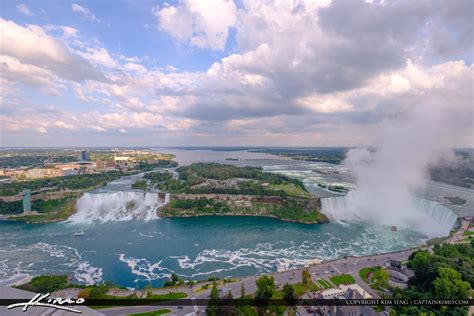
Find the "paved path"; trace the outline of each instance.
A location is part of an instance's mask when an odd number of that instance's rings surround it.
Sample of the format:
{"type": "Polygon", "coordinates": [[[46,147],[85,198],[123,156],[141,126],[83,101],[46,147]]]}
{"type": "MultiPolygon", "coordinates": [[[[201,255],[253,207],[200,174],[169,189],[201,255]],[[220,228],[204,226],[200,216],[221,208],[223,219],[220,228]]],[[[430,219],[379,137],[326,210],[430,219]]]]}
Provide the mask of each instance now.
{"type": "MultiPolygon", "coordinates": [[[[410,249],[398,252],[360,257],[348,257],[313,265],[309,269],[313,279],[321,278],[328,279],[333,276],[343,273],[351,274],[358,282],[361,287],[375,297],[379,296],[366,284],[362,281],[358,275],[359,270],[366,267],[384,264],[386,260],[391,259],[399,261],[405,261],[415,249],[410,249]]],[[[163,307],[159,306],[136,306],[134,307],[119,307],[99,310],[106,315],[124,315],[166,308],[170,309],[174,315],[204,315],[206,306],[182,306],[179,308],[176,306],[163,307]]],[[[239,297],[241,285],[243,282],[247,294],[253,294],[256,290],[255,282],[259,275],[242,278],[239,282],[229,283],[219,286],[220,292],[220,296],[225,296],[230,289],[234,297],[239,297]]],[[[287,283],[293,284],[301,282],[301,277],[302,269],[293,270],[273,273],[277,287],[287,283]]],[[[194,298],[199,299],[204,299],[209,297],[210,293],[210,289],[194,293],[194,298]]],[[[189,294],[189,288],[174,288],[173,291],[187,291],[189,294]]],[[[195,286],[196,289],[202,285],[195,286]]]]}
{"type": "MultiPolygon", "coordinates": [[[[375,298],[379,297],[377,293],[360,278],[359,272],[362,268],[374,266],[382,266],[389,259],[400,261],[406,261],[413,252],[426,247],[424,246],[390,253],[386,253],[359,257],[347,257],[315,264],[309,267],[310,272],[313,279],[322,278],[326,280],[333,276],[340,274],[349,274],[353,276],[359,286],[360,286],[375,298]]],[[[175,306],[164,307],[158,306],[136,306],[134,307],[119,307],[99,310],[106,315],[124,315],[166,308],[170,309],[174,315],[205,315],[206,306],[183,306],[179,307],[175,306]]],[[[259,275],[241,278],[239,282],[228,283],[223,285],[218,286],[221,297],[225,296],[230,289],[234,297],[240,297],[241,284],[243,283],[247,294],[253,294],[256,290],[256,286],[255,282],[259,275]]],[[[276,286],[281,286],[286,283],[295,284],[301,282],[302,269],[291,270],[273,273],[275,280],[276,286]]],[[[192,289],[188,287],[178,287],[170,289],[166,289],[154,290],[154,293],[159,294],[167,293],[170,291],[187,293],[190,298],[203,299],[209,298],[210,292],[210,288],[199,292],[194,292],[204,284],[198,284],[192,289]]],[[[467,221],[463,220],[459,230],[444,242],[455,243],[458,239],[468,227],[467,221]]],[[[298,309],[303,314],[304,309],[298,309]]]]}

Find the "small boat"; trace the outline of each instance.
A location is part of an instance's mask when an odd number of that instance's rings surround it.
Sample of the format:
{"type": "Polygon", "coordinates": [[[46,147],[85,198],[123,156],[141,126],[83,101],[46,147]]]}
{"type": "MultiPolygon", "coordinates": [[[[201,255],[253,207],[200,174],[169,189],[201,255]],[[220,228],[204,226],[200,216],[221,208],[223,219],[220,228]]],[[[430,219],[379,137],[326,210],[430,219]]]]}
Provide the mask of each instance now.
{"type": "Polygon", "coordinates": [[[395,231],[394,232],[398,230],[397,227],[398,226],[391,226],[391,231],[395,231]]]}
{"type": "Polygon", "coordinates": [[[83,231],[78,231],[73,234],[75,236],[81,236],[85,235],[85,232],[83,231]]]}

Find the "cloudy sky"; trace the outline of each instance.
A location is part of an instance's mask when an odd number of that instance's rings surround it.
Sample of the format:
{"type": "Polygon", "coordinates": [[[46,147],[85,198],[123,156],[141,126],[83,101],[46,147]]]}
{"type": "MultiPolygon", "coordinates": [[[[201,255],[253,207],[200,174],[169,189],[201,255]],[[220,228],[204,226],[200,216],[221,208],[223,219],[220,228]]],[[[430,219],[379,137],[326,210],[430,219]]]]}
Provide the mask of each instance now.
{"type": "Polygon", "coordinates": [[[218,145],[325,146],[370,145],[381,126],[416,113],[455,117],[455,124],[445,126],[459,130],[451,139],[453,146],[473,146],[473,36],[474,2],[470,0],[434,1],[330,1],[290,0],[286,1],[254,0],[110,1],[8,1],[0,4],[0,146],[128,146],[218,145]]]}

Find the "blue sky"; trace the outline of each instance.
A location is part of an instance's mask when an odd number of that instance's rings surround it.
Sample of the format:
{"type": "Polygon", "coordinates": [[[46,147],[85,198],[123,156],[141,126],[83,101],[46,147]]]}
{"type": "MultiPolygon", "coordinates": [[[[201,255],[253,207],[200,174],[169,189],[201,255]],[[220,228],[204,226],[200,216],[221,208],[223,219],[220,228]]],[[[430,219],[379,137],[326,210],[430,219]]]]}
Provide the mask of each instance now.
{"type": "Polygon", "coordinates": [[[443,125],[447,142],[454,146],[473,146],[472,74],[473,38],[472,22],[473,3],[469,1],[285,1],[180,0],[176,1],[5,1],[1,3],[0,81],[0,146],[143,146],[204,145],[339,146],[372,145],[378,141],[376,135],[386,126],[416,119],[419,126],[443,125]]]}

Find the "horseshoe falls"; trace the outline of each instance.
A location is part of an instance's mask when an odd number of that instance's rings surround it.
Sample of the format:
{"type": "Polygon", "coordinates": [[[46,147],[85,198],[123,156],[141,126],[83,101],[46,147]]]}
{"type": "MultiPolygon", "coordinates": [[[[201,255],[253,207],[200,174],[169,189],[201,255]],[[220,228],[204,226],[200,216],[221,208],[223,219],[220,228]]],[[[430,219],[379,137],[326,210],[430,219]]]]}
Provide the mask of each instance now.
{"type": "Polygon", "coordinates": [[[352,222],[363,222],[385,226],[395,226],[402,229],[412,229],[424,234],[430,238],[448,236],[451,229],[455,226],[458,217],[453,211],[437,202],[415,197],[412,198],[411,203],[398,211],[394,211],[390,208],[384,209],[379,206],[377,209],[372,209],[369,203],[366,203],[367,198],[350,191],[347,195],[339,197],[322,198],[322,212],[326,214],[332,221],[343,223],[352,222]]]}

